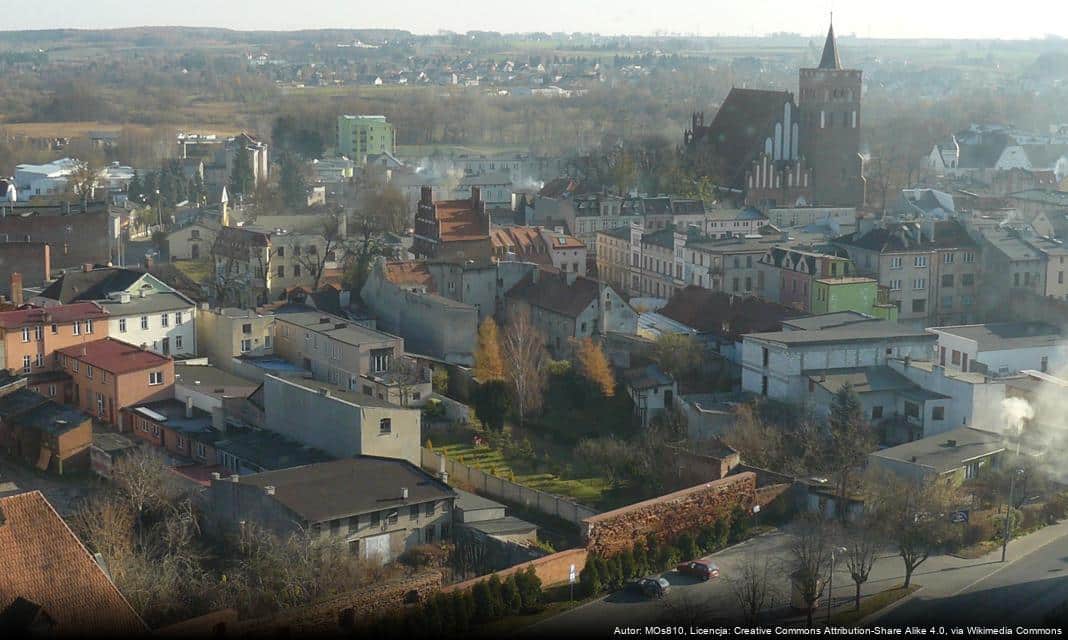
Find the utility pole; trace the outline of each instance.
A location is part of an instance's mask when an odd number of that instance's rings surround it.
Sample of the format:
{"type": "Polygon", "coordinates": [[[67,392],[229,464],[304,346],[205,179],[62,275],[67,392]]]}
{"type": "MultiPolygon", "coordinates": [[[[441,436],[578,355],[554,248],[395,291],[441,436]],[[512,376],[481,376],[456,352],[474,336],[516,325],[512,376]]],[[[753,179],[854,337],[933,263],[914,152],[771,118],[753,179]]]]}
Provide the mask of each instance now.
{"type": "Polygon", "coordinates": [[[831,552],[831,560],[830,571],[828,579],[827,604],[827,623],[829,626],[831,619],[831,614],[833,595],[833,577],[836,557],[836,553],[843,553],[848,550],[844,547],[832,547],[831,552]]]}
{"type": "Polygon", "coordinates": [[[1004,517],[1003,538],[1001,558],[1001,562],[1005,562],[1007,554],[1007,545],[1011,532],[1011,528],[1012,522],[1011,518],[1013,509],[1015,479],[1017,475],[1022,475],[1024,469],[1016,467],[1010,477],[1010,489],[1004,517]]]}

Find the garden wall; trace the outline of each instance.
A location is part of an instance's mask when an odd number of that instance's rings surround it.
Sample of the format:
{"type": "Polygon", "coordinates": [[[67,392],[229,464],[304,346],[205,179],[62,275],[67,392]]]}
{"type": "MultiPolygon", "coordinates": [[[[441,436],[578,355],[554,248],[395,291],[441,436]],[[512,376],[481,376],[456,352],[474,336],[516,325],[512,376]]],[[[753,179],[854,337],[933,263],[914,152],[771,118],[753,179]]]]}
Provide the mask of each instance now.
{"type": "Polygon", "coordinates": [[[455,482],[472,488],[475,492],[524,506],[578,525],[588,518],[597,515],[597,511],[557,495],[524,486],[470,467],[426,448],[422,448],[422,467],[432,473],[447,472],[450,483],[455,482]]]}
{"type": "Polygon", "coordinates": [[[574,565],[577,576],[585,566],[588,555],[587,549],[571,549],[552,554],[489,574],[444,587],[441,591],[445,593],[456,590],[465,590],[472,587],[477,583],[487,579],[492,575],[496,575],[502,580],[515,573],[527,570],[528,567],[533,567],[536,574],[541,581],[543,588],[569,582],[570,566],[574,565]]]}
{"type": "Polygon", "coordinates": [[[336,596],[308,606],[280,612],[275,615],[241,621],[226,630],[229,635],[247,637],[275,637],[334,636],[347,626],[364,617],[381,614],[410,602],[422,601],[441,589],[443,575],[435,570],[397,580],[375,584],[365,589],[336,596]]]}
{"type": "Polygon", "coordinates": [[[604,556],[609,556],[631,547],[635,541],[651,533],[663,540],[709,525],[739,505],[748,512],[757,501],[757,475],[751,472],[745,472],[718,480],[702,484],[587,518],[583,522],[583,533],[588,551],[604,556]]]}

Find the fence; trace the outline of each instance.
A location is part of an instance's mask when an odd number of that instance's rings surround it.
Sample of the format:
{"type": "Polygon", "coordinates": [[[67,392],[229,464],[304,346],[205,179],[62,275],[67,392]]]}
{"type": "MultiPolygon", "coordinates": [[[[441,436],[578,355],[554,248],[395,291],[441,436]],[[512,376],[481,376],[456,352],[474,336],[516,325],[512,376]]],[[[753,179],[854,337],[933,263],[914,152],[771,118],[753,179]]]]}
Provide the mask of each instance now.
{"type": "Polygon", "coordinates": [[[448,475],[450,482],[457,482],[488,496],[523,505],[551,516],[557,517],[580,526],[584,519],[597,515],[597,511],[557,495],[523,486],[510,481],[467,466],[424,447],[422,449],[421,460],[423,468],[435,472],[445,471],[448,475]]]}

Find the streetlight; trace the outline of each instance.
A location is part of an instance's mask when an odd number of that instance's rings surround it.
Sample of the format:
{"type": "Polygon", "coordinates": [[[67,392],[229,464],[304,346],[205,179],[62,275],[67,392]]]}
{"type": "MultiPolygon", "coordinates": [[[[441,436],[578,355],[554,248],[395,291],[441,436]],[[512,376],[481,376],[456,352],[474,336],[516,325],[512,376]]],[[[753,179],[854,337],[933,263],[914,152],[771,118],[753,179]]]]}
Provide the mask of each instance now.
{"type": "Polygon", "coordinates": [[[1015,477],[1023,475],[1024,469],[1018,466],[1010,477],[1010,487],[1004,520],[1001,562],[1006,562],[1007,545],[1011,531],[1011,524],[1010,517],[1012,513],[1014,497],[1014,493],[1015,477]]]}
{"type": "Polygon", "coordinates": [[[158,220],[158,224],[162,227],[163,223],[162,218],[162,211],[160,199],[160,190],[157,188],[155,191],[157,203],[158,220]]]}
{"type": "Polygon", "coordinates": [[[844,547],[832,547],[831,552],[831,563],[828,583],[827,608],[827,624],[830,625],[831,615],[831,609],[833,597],[833,577],[836,555],[838,553],[845,553],[848,549],[844,547]]]}

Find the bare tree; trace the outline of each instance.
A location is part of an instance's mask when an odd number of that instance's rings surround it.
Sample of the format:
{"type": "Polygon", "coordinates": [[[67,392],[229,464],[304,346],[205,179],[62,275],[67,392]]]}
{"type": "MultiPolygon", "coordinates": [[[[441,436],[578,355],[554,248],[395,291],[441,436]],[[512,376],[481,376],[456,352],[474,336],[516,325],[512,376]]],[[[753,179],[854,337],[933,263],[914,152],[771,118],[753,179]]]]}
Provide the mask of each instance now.
{"type": "Polygon", "coordinates": [[[773,581],[774,577],[778,572],[772,568],[772,559],[768,556],[759,557],[754,553],[747,553],[735,576],[728,579],[730,589],[742,612],[745,622],[751,625],[755,623],[761,611],[765,610],[773,603],[778,591],[773,581]]]}
{"type": "Polygon", "coordinates": [[[833,546],[830,524],[821,516],[808,514],[804,518],[798,531],[793,540],[790,550],[794,565],[792,577],[794,584],[806,606],[807,626],[812,627],[815,605],[823,595],[826,585],[826,575],[829,570],[833,546]]]}
{"type": "Polygon", "coordinates": [[[515,402],[520,425],[531,414],[541,407],[544,391],[547,381],[547,363],[548,359],[545,337],[541,329],[534,325],[528,310],[524,308],[511,315],[502,342],[505,360],[509,363],[508,372],[509,380],[515,395],[515,402]]]}
{"type": "Polygon", "coordinates": [[[416,360],[406,356],[391,358],[389,367],[387,372],[389,381],[397,389],[400,406],[409,406],[415,387],[419,384],[427,381],[423,371],[416,360]]]}
{"type": "Polygon", "coordinates": [[[112,479],[121,497],[129,505],[137,520],[138,527],[143,526],[143,518],[146,510],[166,505],[181,494],[176,479],[163,457],[155,448],[141,447],[123,456],[112,467],[112,479]]]}
{"type": "Polygon", "coordinates": [[[664,624],[669,625],[683,626],[687,628],[703,625],[709,622],[714,613],[708,599],[696,593],[688,591],[678,597],[664,600],[665,607],[662,619],[664,624]]]}
{"type": "Polygon", "coordinates": [[[298,261],[312,278],[311,290],[317,290],[328,262],[336,262],[344,257],[347,252],[347,248],[339,213],[324,217],[321,223],[318,235],[313,237],[317,240],[321,238],[322,242],[321,251],[317,244],[311,244],[298,256],[298,261]]]}
{"type": "Polygon", "coordinates": [[[846,531],[845,542],[845,564],[855,585],[855,609],[860,610],[861,594],[862,586],[869,578],[879,551],[883,548],[883,538],[882,533],[876,523],[866,516],[860,522],[852,524],[846,531]]]}
{"type": "Polygon", "coordinates": [[[69,193],[81,201],[84,206],[92,196],[97,184],[99,171],[99,167],[88,161],[82,160],[68,177],[67,188],[69,193]]]}

